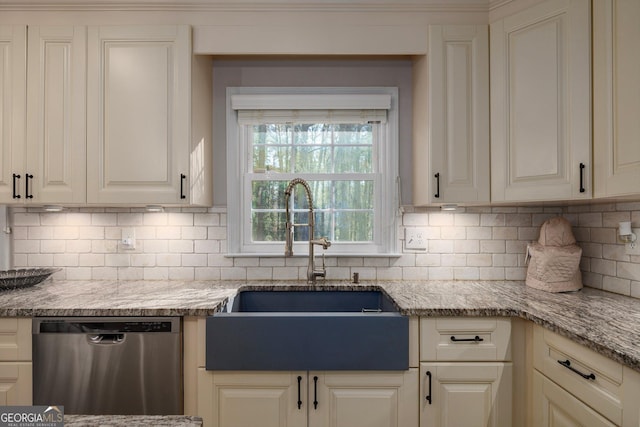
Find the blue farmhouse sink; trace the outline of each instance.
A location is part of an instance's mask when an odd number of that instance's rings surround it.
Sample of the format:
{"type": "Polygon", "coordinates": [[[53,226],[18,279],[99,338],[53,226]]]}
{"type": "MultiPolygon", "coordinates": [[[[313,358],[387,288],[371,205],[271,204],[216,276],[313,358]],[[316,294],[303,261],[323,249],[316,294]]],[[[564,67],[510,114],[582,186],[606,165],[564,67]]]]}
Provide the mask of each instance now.
{"type": "Polygon", "coordinates": [[[408,317],[401,315],[393,302],[381,291],[310,291],[242,291],[227,306],[227,311],[216,314],[207,318],[206,331],[206,370],[408,370],[408,317]]]}

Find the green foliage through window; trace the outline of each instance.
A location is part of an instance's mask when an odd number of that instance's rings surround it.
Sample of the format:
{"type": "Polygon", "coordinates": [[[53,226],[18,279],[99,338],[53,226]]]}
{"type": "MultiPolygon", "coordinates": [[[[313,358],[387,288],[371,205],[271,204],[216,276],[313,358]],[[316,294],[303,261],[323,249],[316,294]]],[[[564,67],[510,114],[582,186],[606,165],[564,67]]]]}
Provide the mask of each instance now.
{"type": "MultiPolygon", "coordinates": [[[[313,195],[315,218],[315,237],[326,236],[333,242],[370,242],[374,240],[374,193],[375,189],[374,130],[372,124],[266,124],[250,126],[249,147],[253,157],[250,169],[252,198],[251,208],[252,242],[284,242],[285,230],[285,189],[292,176],[301,177],[309,182],[313,195]]],[[[308,205],[304,191],[301,187],[294,189],[291,209],[294,213],[295,222],[301,224],[308,223],[308,205]]],[[[295,241],[309,239],[307,227],[296,227],[295,232],[295,241]]]]}

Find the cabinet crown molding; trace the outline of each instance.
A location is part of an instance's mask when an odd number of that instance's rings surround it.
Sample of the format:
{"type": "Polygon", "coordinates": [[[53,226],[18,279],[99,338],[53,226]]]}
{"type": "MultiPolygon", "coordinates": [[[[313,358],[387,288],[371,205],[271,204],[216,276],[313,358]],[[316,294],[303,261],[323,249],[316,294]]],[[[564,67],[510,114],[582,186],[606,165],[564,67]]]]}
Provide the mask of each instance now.
{"type": "MultiPolygon", "coordinates": [[[[439,0],[360,0],[334,1],[324,2],[316,0],[195,0],[188,1],[172,0],[122,0],[118,1],[94,0],[0,0],[0,10],[11,11],[31,10],[48,11],[114,11],[118,10],[139,11],[224,11],[234,12],[251,11],[293,11],[358,12],[437,12],[445,13],[454,12],[488,12],[490,5],[498,0],[459,0],[455,1],[439,0]]],[[[500,4],[506,0],[499,0],[500,4]]]]}

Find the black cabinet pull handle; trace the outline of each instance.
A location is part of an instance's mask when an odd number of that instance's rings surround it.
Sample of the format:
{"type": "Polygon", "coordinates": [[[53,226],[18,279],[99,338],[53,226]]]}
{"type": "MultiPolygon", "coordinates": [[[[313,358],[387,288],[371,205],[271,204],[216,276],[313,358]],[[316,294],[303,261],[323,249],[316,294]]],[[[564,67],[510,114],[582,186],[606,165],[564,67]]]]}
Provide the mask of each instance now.
{"type": "Polygon", "coordinates": [[[302,405],[301,396],[301,383],[302,377],[300,376],[297,377],[298,387],[298,398],[297,405],[299,410],[300,410],[302,405]]]}
{"type": "Polygon", "coordinates": [[[580,193],[584,193],[586,191],[584,187],[584,171],[585,167],[586,167],[584,163],[580,163],[579,165],[580,171],[580,187],[579,189],[580,193]]]}
{"type": "Polygon", "coordinates": [[[186,178],[186,175],[181,173],[180,176],[181,181],[180,186],[180,198],[185,200],[186,196],[184,193],[184,182],[186,178]]]}
{"type": "Polygon", "coordinates": [[[484,341],[484,339],[476,335],[474,338],[464,338],[460,339],[455,337],[456,336],[451,336],[450,339],[453,342],[480,342],[484,341]]]}
{"type": "Polygon", "coordinates": [[[434,196],[435,198],[439,198],[440,196],[440,173],[436,173],[434,176],[436,179],[436,193],[434,196]]]}
{"type": "Polygon", "coordinates": [[[571,364],[569,360],[565,360],[565,361],[558,360],[558,363],[567,368],[573,372],[579,375],[585,379],[595,380],[596,378],[594,374],[593,373],[587,374],[583,373],[571,366],[571,364]]]}
{"type": "Polygon", "coordinates": [[[26,179],[25,190],[26,196],[24,196],[28,199],[32,199],[33,197],[33,195],[29,193],[29,180],[32,179],[33,179],[33,175],[28,173],[25,175],[26,179]]]}
{"type": "Polygon", "coordinates": [[[17,194],[17,180],[21,178],[21,175],[13,173],[13,199],[20,199],[21,197],[21,195],[17,194]]]}
{"type": "Polygon", "coordinates": [[[430,371],[427,371],[426,374],[428,378],[428,394],[426,397],[427,402],[431,405],[432,403],[432,375],[430,371]]]}
{"type": "Polygon", "coordinates": [[[314,406],[314,410],[316,410],[318,405],[317,396],[317,385],[318,377],[316,376],[314,376],[314,403],[313,401],[314,406]]]}

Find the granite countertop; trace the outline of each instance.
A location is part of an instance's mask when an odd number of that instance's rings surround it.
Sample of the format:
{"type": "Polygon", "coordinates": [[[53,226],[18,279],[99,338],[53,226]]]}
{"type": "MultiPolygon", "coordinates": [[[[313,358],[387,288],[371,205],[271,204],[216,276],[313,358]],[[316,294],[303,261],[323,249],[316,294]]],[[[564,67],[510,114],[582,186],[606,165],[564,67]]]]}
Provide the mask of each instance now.
{"type": "Polygon", "coordinates": [[[64,427],[144,427],[148,426],[161,427],[200,427],[204,424],[202,418],[193,416],[160,416],[138,415],[64,415],[64,427]]]}
{"type": "MultiPolygon", "coordinates": [[[[517,281],[390,281],[364,282],[357,285],[347,282],[327,282],[313,287],[317,289],[382,289],[395,301],[403,314],[419,316],[497,316],[518,317],[532,321],[569,338],[640,372],[640,300],[589,288],[573,293],[554,294],[530,288],[517,281]]],[[[219,311],[226,300],[242,289],[309,289],[310,285],[293,282],[274,283],[237,281],[190,281],[186,282],[148,281],[83,281],[55,282],[50,279],[31,288],[0,293],[0,316],[7,317],[62,316],[206,316],[219,311]]]]}

